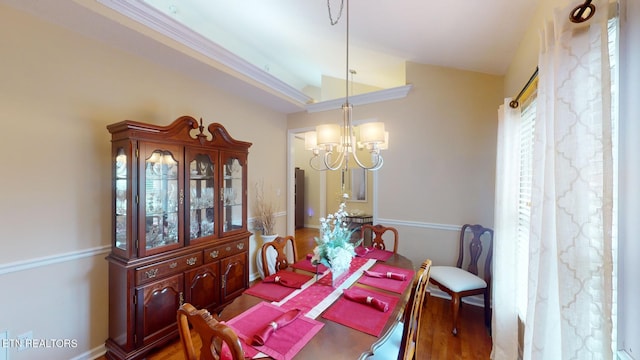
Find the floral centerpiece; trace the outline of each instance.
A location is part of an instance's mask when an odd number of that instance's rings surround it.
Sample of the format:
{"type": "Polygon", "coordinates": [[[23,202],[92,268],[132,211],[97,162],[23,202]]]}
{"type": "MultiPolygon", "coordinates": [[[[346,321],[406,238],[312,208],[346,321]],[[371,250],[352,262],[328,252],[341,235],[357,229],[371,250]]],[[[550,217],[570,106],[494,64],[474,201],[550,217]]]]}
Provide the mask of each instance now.
{"type": "Polygon", "coordinates": [[[321,263],[330,268],[335,276],[348,270],[352,260],[355,255],[355,248],[360,242],[354,243],[351,240],[353,230],[349,229],[346,219],[348,214],[345,209],[348,195],[344,194],[338,210],[334,213],[329,215],[325,218],[320,218],[320,237],[315,237],[316,245],[311,261],[315,265],[321,263]]]}

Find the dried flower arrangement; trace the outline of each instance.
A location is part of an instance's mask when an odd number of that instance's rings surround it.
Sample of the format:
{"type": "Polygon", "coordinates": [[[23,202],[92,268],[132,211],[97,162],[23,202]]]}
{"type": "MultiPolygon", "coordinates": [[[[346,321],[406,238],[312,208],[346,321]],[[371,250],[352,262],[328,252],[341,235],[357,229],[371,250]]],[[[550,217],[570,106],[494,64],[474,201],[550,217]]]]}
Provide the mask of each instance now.
{"type": "Polygon", "coordinates": [[[277,206],[274,201],[270,198],[265,197],[264,186],[264,182],[262,181],[255,184],[255,190],[256,188],[255,197],[254,224],[255,229],[261,230],[263,235],[275,235],[275,231],[277,206]]]}

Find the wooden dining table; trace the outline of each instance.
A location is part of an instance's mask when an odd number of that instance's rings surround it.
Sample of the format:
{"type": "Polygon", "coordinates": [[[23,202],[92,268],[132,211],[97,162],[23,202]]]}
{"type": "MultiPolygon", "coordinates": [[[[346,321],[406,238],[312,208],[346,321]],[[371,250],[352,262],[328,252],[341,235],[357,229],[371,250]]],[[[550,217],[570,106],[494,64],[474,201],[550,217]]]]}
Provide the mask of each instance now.
{"type": "MultiPolygon", "coordinates": [[[[391,313],[379,337],[348,327],[324,318],[321,315],[314,319],[325,324],[318,333],[313,336],[295,356],[294,359],[363,359],[372,354],[374,348],[378,346],[402,319],[403,310],[410,294],[413,282],[411,281],[402,294],[394,293],[355,282],[350,287],[360,287],[398,296],[399,300],[393,309],[389,309],[391,313]]],[[[228,321],[265,300],[248,294],[243,294],[226,307],[219,315],[220,320],[228,321]]],[[[407,258],[399,254],[393,254],[390,258],[383,262],[378,261],[378,263],[404,269],[415,270],[411,261],[407,258]]],[[[309,274],[303,270],[295,269],[292,271],[309,274]]]]}

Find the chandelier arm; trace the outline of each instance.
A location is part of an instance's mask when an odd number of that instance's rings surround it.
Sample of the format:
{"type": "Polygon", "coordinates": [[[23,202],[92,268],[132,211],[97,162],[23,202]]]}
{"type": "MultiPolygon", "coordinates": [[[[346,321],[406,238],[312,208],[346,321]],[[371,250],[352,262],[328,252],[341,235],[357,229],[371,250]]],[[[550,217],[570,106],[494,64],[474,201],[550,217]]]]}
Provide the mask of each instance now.
{"type": "Polygon", "coordinates": [[[379,169],[383,166],[384,162],[383,157],[380,155],[378,155],[378,165],[374,168],[373,168],[369,171],[375,171],[379,169]]]}
{"type": "Polygon", "coordinates": [[[342,156],[345,155],[341,152],[336,160],[332,162],[331,157],[334,152],[332,151],[327,151],[322,157],[322,158],[321,163],[325,167],[320,167],[314,164],[314,160],[321,157],[318,153],[314,153],[314,156],[310,158],[309,163],[310,167],[317,171],[337,170],[341,167],[342,163],[342,156]]]}
{"type": "Polygon", "coordinates": [[[313,160],[319,158],[319,156],[320,155],[316,154],[311,158],[310,157],[309,163],[310,167],[317,171],[325,171],[329,169],[327,168],[321,168],[317,167],[313,164],[313,160]]]}
{"type": "Polygon", "coordinates": [[[339,152],[338,155],[337,159],[335,159],[332,163],[331,159],[331,155],[332,156],[334,152],[332,151],[327,151],[324,155],[324,165],[330,170],[338,170],[342,165],[344,160],[345,152],[339,152]]]}
{"type": "MultiPolygon", "coordinates": [[[[358,166],[366,170],[374,171],[379,169],[381,168],[383,163],[383,159],[381,155],[379,154],[375,155],[376,159],[372,165],[371,166],[367,166],[361,161],[360,160],[356,153],[355,149],[352,149],[351,153],[352,153],[354,159],[358,166]]],[[[374,154],[373,150],[372,152],[371,151],[372,155],[374,154]]]]}

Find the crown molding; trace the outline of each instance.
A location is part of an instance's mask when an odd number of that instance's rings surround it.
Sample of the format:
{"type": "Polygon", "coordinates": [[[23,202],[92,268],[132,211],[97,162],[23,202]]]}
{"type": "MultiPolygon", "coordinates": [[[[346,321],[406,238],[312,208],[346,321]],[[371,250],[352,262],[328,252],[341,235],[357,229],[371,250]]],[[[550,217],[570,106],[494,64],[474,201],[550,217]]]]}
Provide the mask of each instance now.
{"type": "Polygon", "coordinates": [[[213,41],[195,32],[169,16],[159,11],[155,8],[140,0],[96,0],[101,4],[171,39],[176,41],[241,74],[297,102],[302,106],[312,101],[312,98],[258,67],[239,57],[213,41]]]}
{"type": "MultiPolygon", "coordinates": [[[[409,84],[407,85],[381,90],[357,95],[349,96],[349,100],[352,105],[361,105],[397,99],[405,98],[413,86],[409,84]]],[[[315,103],[307,104],[306,109],[308,113],[318,112],[322,111],[340,109],[344,103],[344,98],[339,98],[315,103]]]]}

